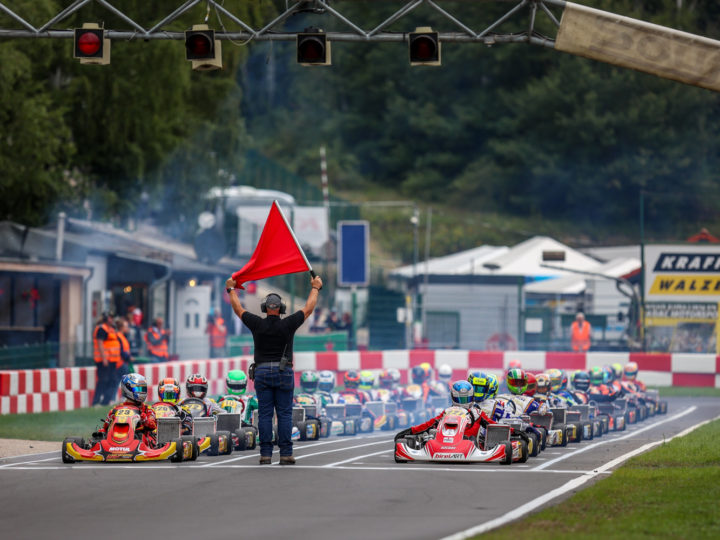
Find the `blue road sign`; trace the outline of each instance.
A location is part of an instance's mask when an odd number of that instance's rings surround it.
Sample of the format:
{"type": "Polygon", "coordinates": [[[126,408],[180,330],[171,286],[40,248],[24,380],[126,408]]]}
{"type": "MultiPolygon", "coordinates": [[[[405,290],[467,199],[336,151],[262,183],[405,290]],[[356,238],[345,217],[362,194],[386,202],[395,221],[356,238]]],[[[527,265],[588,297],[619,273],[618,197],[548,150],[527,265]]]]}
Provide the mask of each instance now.
{"type": "Polygon", "coordinates": [[[369,221],[340,221],[337,225],[337,236],[338,286],[368,286],[369,282],[369,221]]]}

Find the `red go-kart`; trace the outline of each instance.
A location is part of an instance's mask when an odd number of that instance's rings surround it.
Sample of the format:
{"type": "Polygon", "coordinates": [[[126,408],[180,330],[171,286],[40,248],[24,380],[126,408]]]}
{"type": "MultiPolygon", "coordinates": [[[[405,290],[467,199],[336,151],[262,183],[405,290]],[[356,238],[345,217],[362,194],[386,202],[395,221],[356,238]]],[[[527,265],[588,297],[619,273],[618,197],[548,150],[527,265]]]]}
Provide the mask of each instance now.
{"type": "Polygon", "coordinates": [[[109,462],[130,462],[163,460],[168,459],[173,462],[179,462],[183,460],[184,448],[182,438],[162,445],[157,445],[152,433],[138,430],[141,412],[136,406],[124,406],[117,411],[113,420],[103,438],[93,437],[88,443],[81,438],[72,437],[64,439],[62,446],[62,459],[64,463],[72,463],[80,461],[109,462]]]}
{"type": "Polygon", "coordinates": [[[410,461],[417,462],[497,462],[503,464],[509,464],[514,461],[526,461],[528,457],[528,448],[524,440],[510,440],[511,426],[496,424],[487,426],[484,440],[465,438],[464,433],[471,420],[466,409],[459,407],[449,407],[445,412],[436,429],[414,435],[408,435],[395,442],[395,461],[401,463],[410,461]]]}

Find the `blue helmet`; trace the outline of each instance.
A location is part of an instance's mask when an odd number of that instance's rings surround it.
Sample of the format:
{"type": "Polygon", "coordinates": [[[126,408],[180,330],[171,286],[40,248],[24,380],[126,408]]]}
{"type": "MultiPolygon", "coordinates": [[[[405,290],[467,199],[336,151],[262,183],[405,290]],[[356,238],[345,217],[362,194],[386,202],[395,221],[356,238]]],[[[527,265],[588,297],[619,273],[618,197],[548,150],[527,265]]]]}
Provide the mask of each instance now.
{"type": "Polygon", "coordinates": [[[481,371],[472,371],[468,376],[467,382],[471,384],[473,388],[473,398],[475,402],[482,402],[488,397],[489,391],[489,382],[488,375],[481,371]]]}
{"type": "Polygon", "coordinates": [[[133,402],[139,405],[145,402],[147,395],[147,382],[144,376],[137,373],[123,375],[120,385],[122,395],[128,400],[133,402]]]}
{"type": "Polygon", "coordinates": [[[451,397],[453,404],[461,407],[468,408],[472,402],[474,392],[473,385],[468,382],[463,380],[459,380],[454,382],[451,387],[451,397]]]}

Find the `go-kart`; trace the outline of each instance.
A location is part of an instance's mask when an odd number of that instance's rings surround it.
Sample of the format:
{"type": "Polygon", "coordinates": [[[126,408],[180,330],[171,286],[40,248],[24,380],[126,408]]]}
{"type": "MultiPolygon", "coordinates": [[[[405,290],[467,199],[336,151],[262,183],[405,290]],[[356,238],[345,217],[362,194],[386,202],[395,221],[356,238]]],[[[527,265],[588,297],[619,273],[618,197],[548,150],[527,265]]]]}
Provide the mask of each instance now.
{"type": "Polygon", "coordinates": [[[194,435],[183,435],[183,429],[192,424],[192,419],[181,409],[172,403],[164,402],[156,402],[151,407],[155,414],[158,427],[156,431],[156,439],[159,444],[170,442],[180,437],[183,442],[183,460],[196,460],[200,452],[198,441],[194,435]]]}
{"type": "Polygon", "coordinates": [[[389,431],[393,431],[398,427],[397,404],[393,402],[375,401],[370,401],[365,404],[366,409],[373,415],[374,419],[373,426],[375,430],[389,431]]]}
{"type": "Polygon", "coordinates": [[[242,451],[255,449],[257,444],[258,434],[258,428],[241,420],[244,413],[245,405],[243,401],[233,398],[229,396],[225,396],[219,403],[220,407],[227,411],[226,414],[221,414],[216,417],[217,423],[216,428],[220,431],[225,431],[230,432],[234,449],[242,451]]]}
{"type": "Polygon", "coordinates": [[[524,441],[511,441],[511,429],[510,425],[496,424],[488,425],[483,438],[468,439],[464,435],[465,429],[471,421],[468,410],[460,407],[451,407],[446,410],[437,427],[415,435],[406,435],[395,441],[395,461],[399,463],[412,462],[497,462],[503,464],[509,464],[515,461],[525,462],[528,457],[528,448],[524,441]]]}
{"type": "Polygon", "coordinates": [[[106,462],[131,462],[164,460],[168,459],[173,462],[182,462],[184,453],[184,446],[183,441],[180,437],[164,444],[158,445],[152,434],[138,429],[142,411],[137,407],[131,406],[124,406],[116,411],[115,415],[105,434],[95,433],[87,443],[83,438],[71,437],[65,438],[62,444],[62,462],[71,463],[83,461],[106,462]]]}
{"type": "Polygon", "coordinates": [[[330,422],[329,427],[329,435],[346,436],[352,436],[357,434],[357,428],[355,419],[346,417],[346,408],[345,404],[326,404],[324,411],[330,422]]]}
{"type": "Polygon", "coordinates": [[[207,407],[203,400],[195,397],[189,397],[179,403],[180,408],[190,415],[192,421],[189,427],[185,427],[183,431],[183,435],[194,435],[198,440],[198,445],[201,453],[206,453],[211,456],[222,455],[228,455],[232,453],[233,447],[232,434],[228,431],[221,431],[217,429],[217,419],[215,415],[210,415],[207,407]]]}

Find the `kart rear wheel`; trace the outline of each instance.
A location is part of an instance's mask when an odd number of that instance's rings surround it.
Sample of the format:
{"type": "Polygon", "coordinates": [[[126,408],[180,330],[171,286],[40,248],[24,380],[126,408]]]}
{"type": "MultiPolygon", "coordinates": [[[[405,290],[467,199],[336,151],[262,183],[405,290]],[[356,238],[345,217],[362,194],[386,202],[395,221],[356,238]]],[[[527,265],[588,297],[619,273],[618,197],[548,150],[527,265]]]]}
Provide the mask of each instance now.
{"type": "Polygon", "coordinates": [[[520,458],[518,461],[519,463],[523,463],[527,462],[529,455],[528,446],[525,440],[520,440],[519,442],[520,454],[520,458]]]}
{"type": "Polygon", "coordinates": [[[174,454],[169,458],[172,463],[178,463],[183,461],[184,452],[183,439],[179,437],[175,442],[176,446],[176,450],[174,454]]]}
{"type": "Polygon", "coordinates": [[[299,421],[297,425],[298,430],[300,435],[300,440],[303,441],[307,440],[307,427],[306,422],[302,421],[299,421]]]}
{"type": "Polygon", "coordinates": [[[84,448],[84,442],[83,438],[74,437],[70,437],[64,439],[62,446],[62,459],[63,463],[75,463],[75,459],[67,453],[67,443],[75,443],[78,447],[84,448]]]}
{"type": "Polygon", "coordinates": [[[540,443],[537,436],[533,433],[528,433],[528,437],[532,442],[532,452],[530,452],[530,457],[537,457],[537,456],[540,452],[540,443]]]}
{"type": "Polygon", "coordinates": [[[505,450],[505,456],[500,463],[504,465],[511,465],[513,457],[513,453],[512,442],[507,441],[503,443],[505,450]]]}
{"type": "Polygon", "coordinates": [[[219,438],[217,432],[209,435],[210,440],[210,444],[206,453],[210,456],[215,456],[219,455],[219,438]]]}
{"type": "Polygon", "coordinates": [[[219,441],[224,440],[225,444],[224,445],[224,451],[222,448],[223,445],[220,445],[219,450],[219,455],[229,455],[233,452],[233,447],[232,434],[228,431],[220,431],[215,433],[218,437],[219,441]]]}
{"type": "Polygon", "coordinates": [[[320,430],[321,426],[319,421],[316,419],[312,419],[306,422],[306,427],[314,424],[314,428],[313,432],[314,434],[311,440],[318,440],[320,437],[320,430]]]}
{"type": "Polygon", "coordinates": [[[193,461],[197,460],[199,453],[199,448],[197,438],[193,436],[186,436],[188,435],[180,437],[184,444],[188,444],[191,446],[192,450],[190,457],[188,459],[189,461],[193,461]]]}

